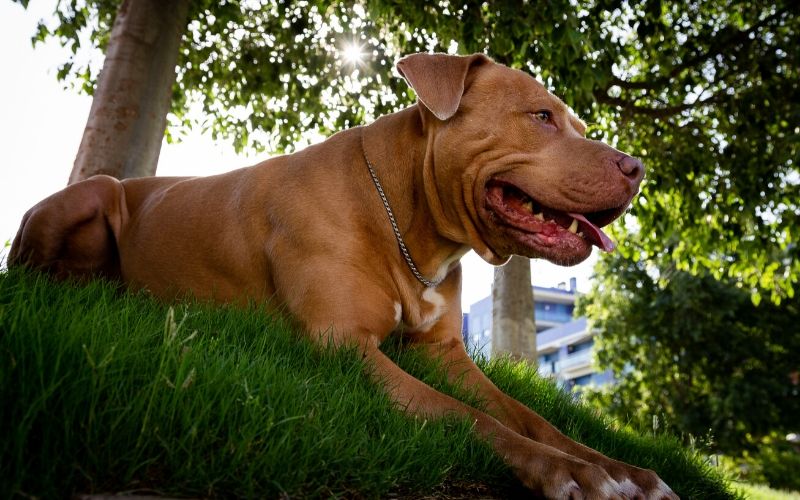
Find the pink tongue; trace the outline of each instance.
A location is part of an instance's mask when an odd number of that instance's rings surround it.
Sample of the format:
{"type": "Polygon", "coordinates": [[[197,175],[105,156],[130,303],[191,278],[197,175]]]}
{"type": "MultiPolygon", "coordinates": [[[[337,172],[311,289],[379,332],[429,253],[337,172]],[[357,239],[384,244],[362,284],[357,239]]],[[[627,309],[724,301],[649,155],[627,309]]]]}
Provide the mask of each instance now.
{"type": "Polygon", "coordinates": [[[581,231],[589,231],[592,235],[586,235],[588,240],[606,252],[612,252],[615,248],[615,243],[599,228],[586,219],[583,215],[573,213],[569,213],[570,216],[582,223],[581,231]]]}

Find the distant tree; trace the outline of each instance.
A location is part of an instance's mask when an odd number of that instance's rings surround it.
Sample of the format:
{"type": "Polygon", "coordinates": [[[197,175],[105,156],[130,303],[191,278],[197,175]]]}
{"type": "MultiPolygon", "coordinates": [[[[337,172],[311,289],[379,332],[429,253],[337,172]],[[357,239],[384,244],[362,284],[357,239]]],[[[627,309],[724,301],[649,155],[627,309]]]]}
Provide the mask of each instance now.
{"type": "Polygon", "coordinates": [[[530,261],[526,258],[516,256],[503,266],[495,268],[494,281],[492,289],[492,339],[491,348],[493,356],[502,355],[534,364],[538,358],[537,351],[534,300],[531,283],[530,261]]]}
{"type": "Polygon", "coordinates": [[[660,267],[615,255],[606,257],[591,292],[580,300],[578,310],[590,317],[590,323],[598,332],[595,352],[600,369],[612,368],[618,383],[590,393],[590,397],[625,422],[634,422],[648,429],[656,418],[658,426],[684,436],[710,440],[710,449],[736,455],[772,433],[800,432],[800,359],[796,356],[800,349],[800,299],[785,300],[779,305],[769,302],[754,305],[748,292],[729,279],[718,280],[708,274],[692,275],[669,264],[660,267]]]}

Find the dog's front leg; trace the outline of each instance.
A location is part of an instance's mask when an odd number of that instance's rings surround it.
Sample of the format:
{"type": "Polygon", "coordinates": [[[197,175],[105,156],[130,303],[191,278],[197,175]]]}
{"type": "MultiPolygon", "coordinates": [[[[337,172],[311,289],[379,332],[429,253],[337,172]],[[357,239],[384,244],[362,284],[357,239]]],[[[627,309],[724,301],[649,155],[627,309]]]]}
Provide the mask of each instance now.
{"type": "MultiPolygon", "coordinates": [[[[610,458],[567,437],[534,411],[498,389],[475,364],[468,355],[460,336],[446,333],[439,337],[434,330],[432,334],[419,338],[416,345],[427,352],[430,356],[441,360],[451,383],[460,384],[466,389],[476,391],[476,395],[484,401],[486,411],[506,426],[523,436],[589,462],[600,466],[621,485],[626,498],[673,499],[679,498],[671,490],[653,471],[639,468],[610,458]]],[[[445,331],[459,332],[456,328],[445,331]]]]}
{"type": "Polygon", "coordinates": [[[495,451],[511,468],[526,487],[548,498],[622,499],[622,487],[600,467],[546,445],[530,440],[504,425],[493,417],[436,390],[404,371],[379,350],[377,342],[361,343],[370,376],[380,385],[384,387],[393,403],[400,409],[412,415],[427,418],[439,418],[450,416],[466,418],[474,422],[475,432],[490,444],[495,451]]]}
{"type": "MultiPolygon", "coordinates": [[[[309,266],[289,274],[277,273],[277,286],[294,284],[293,293],[287,295],[286,307],[297,318],[302,318],[306,330],[312,333],[311,338],[325,345],[354,346],[363,354],[368,375],[384,389],[395,406],[408,414],[424,418],[441,418],[450,416],[469,419],[479,437],[487,442],[508,465],[525,486],[547,498],[624,499],[622,487],[602,467],[526,437],[484,412],[436,390],[401,369],[379,349],[379,344],[400,322],[393,297],[386,293],[388,286],[369,287],[369,279],[330,281],[335,284],[325,288],[319,284],[326,279],[325,266],[309,266]],[[298,282],[315,283],[315,287],[297,287],[298,282]],[[365,297],[370,299],[358,301],[352,297],[365,297]]],[[[418,333],[408,332],[411,341],[437,338],[440,331],[458,331],[461,310],[456,303],[430,327],[425,326],[418,333]]],[[[336,278],[345,275],[358,276],[358,270],[340,270],[328,277],[336,278]]]]}

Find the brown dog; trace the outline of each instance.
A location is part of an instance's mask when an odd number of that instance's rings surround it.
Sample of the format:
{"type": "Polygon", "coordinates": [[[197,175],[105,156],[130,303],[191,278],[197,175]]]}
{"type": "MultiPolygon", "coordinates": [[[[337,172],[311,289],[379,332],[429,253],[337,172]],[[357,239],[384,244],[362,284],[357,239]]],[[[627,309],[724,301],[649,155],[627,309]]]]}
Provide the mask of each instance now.
{"type": "Polygon", "coordinates": [[[584,125],[534,78],[478,55],[466,57],[418,54],[403,58],[396,66],[420,98],[418,104],[365,126],[344,131],[315,146],[244,169],[206,178],[143,178],[120,181],[101,175],[71,186],[39,203],[25,215],[9,256],[9,265],[26,264],[60,276],[107,275],[167,300],[184,294],[219,302],[260,301],[285,308],[314,338],[359,345],[371,366],[370,373],[382,383],[397,406],[411,414],[432,417],[456,414],[473,420],[476,432],[490,443],[527,487],[550,498],[677,498],[655,473],[618,462],[567,438],[530,409],[501,392],[472,364],[460,337],[460,257],[471,248],[491,264],[502,265],[512,254],[544,258],[567,266],[584,260],[594,245],[610,251],[612,244],[599,228],[620,216],[636,193],[644,171],[640,162],[606,145],[584,138],[584,125]],[[409,342],[446,361],[450,377],[475,387],[487,405],[485,413],[442,394],[401,370],[379,350],[379,343],[393,332],[401,332],[409,342]]]}

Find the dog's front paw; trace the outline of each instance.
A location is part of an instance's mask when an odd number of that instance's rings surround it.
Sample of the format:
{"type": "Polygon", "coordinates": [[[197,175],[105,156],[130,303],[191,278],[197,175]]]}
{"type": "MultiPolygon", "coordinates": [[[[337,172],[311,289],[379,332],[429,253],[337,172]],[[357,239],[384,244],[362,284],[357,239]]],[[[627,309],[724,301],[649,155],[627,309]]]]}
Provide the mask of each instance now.
{"type": "Polygon", "coordinates": [[[517,474],[527,487],[549,499],[590,500],[622,500],[627,499],[624,487],[607,473],[602,467],[563,453],[558,452],[550,456],[536,456],[521,470],[517,470],[517,474]]]}
{"type": "Polygon", "coordinates": [[[679,498],[671,489],[654,471],[640,468],[616,461],[610,460],[610,464],[604,464],[604,468],[609,475],[616,480],[622,489],[624,497],[633,500],[679,500],[679,498]]]}

